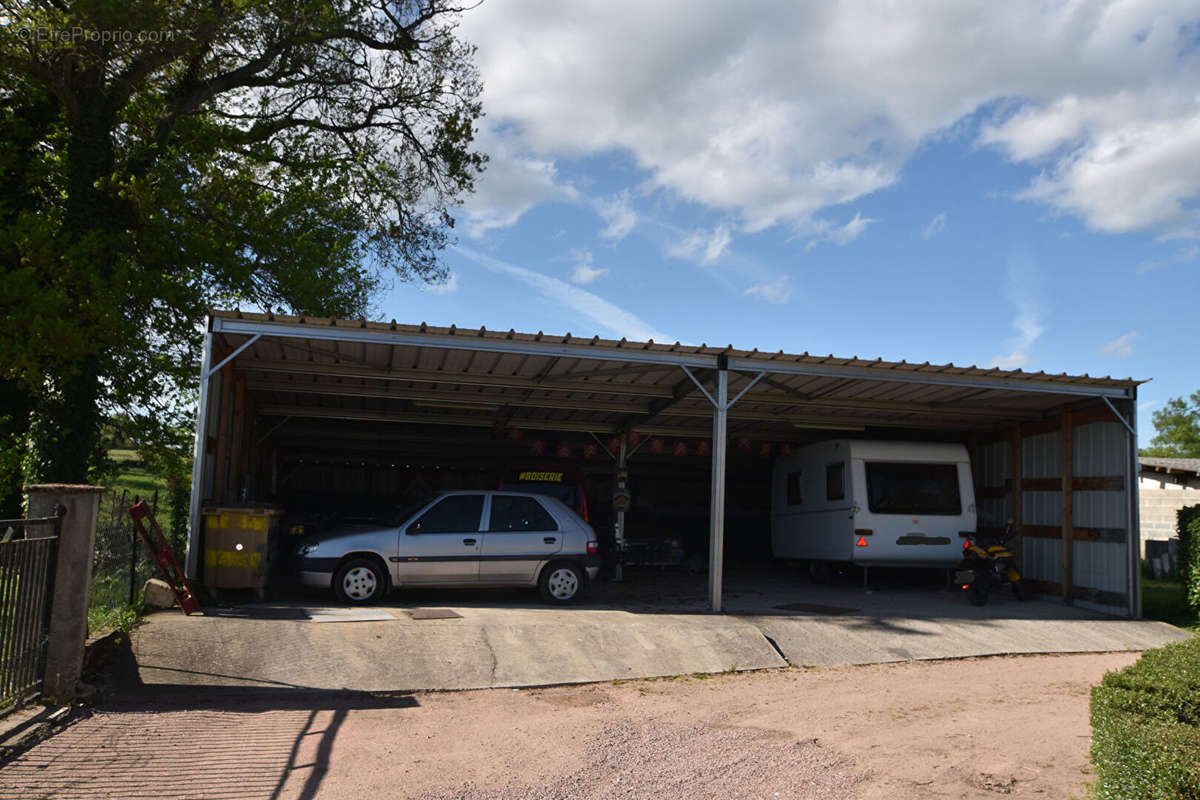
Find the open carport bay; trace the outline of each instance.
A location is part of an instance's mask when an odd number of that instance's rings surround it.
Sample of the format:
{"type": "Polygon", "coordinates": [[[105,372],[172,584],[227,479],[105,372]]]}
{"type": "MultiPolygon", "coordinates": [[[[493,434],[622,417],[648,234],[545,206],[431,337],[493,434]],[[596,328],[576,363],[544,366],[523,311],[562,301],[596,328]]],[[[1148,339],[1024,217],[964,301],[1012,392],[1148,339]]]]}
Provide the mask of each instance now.
{"type": "MultiPolygon", "coordinates": [[[[1022,569],[1033,591],[1106,613],[1135,617],[1139,614],[1133,433],[1137,381],[861,359],[533,334],[213,312],[207,337],[192,498],[187,571],[205,581],[207,564],[253,555],[221,552],[204,530],[204,507],[274,503],[288,510],[307,492],[398,504],[445,489],[493,489],[519,466],[559,473],[563,482],[583,486],[591,521],[613,563],[618,539],[627,543],[621,558],[637,563],[665,562],[707,571],[707,610],[734,610],[722,582],[727,567],[749,576],[770,574],[771,469],[776,458],[810,442],[839,438],[959,443],[970,451],[979,527],[994,532],[1009,518],[1017,520],[1022,569]],[[612,498],[623,481],[628,489],[629,510],[616,513],[612,498]]],[[[633,572],[614,592],[635,586],[639,573],[633,572]]]]}
{"type": "Polygon", "coordinates": [[[416,590],[399,593],[381,606],[351,609],[325,606],[322,597],[208,610],[203,617],[164,612],[151,615],[132,637],[137,680],[156,692],[179,685],[392,691],[517,687],[798,666],[856,664],[1008,654],[1139,650],[1186,637],[1186,633],[1162,623],[1109,618],[1051,601],[999,599],[985,608],[970,606],[960,594],[899,575],[883,575],[870,593],[849,581],[816,587],[783,569],[730,574],[725,615],[710,614],[703,580],[673,572],[633,574],[631,583],[600,586],[586,606],[565,609],[544,607],[527,591],[416,590]]]}

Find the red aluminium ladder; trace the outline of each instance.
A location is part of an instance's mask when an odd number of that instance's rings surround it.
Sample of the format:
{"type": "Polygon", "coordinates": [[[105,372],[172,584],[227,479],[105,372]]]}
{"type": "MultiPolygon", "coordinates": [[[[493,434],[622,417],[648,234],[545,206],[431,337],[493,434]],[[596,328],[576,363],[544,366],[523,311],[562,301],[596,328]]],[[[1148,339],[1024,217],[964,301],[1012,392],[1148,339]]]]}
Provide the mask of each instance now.
{"type": "Polygon", "coordinates": [[[201,609],[192,588],[174,556],[166,540],[144,500],[140,500],[128,510],[141,537],[153,555],[163,577],[171,588],[183,612],[189,615],[201,609]],[[149,522],[150,531],[145,527],[144,522],[149,522]]]}

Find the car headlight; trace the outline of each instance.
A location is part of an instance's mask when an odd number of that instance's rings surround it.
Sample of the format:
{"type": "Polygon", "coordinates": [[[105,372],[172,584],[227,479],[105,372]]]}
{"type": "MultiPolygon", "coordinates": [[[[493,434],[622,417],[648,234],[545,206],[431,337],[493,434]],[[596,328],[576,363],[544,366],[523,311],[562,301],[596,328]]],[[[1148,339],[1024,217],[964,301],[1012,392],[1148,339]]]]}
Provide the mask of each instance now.
{"type": "Polygon", "coordinates": [[[298,548],[297,552],[299,556],[306,556],[318,549],[319,543],[309,543],[302,545],[298,548]]]}

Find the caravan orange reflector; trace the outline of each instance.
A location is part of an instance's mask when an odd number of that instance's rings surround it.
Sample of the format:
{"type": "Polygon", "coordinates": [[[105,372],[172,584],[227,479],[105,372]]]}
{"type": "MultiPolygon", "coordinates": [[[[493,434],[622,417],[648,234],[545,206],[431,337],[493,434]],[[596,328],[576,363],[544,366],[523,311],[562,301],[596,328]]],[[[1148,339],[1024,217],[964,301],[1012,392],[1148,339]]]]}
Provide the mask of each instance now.
{"type": "Polygon", "coordinates": [[[867,547],[867,541],[865,537],[861,536],[857,539],[856,546],[859,547],[867,547]]]}
{"type": "Polygon", "coordinates": [[[963,590],[967,590],[969,587],[968,583],[961,586],[963,590]]]}

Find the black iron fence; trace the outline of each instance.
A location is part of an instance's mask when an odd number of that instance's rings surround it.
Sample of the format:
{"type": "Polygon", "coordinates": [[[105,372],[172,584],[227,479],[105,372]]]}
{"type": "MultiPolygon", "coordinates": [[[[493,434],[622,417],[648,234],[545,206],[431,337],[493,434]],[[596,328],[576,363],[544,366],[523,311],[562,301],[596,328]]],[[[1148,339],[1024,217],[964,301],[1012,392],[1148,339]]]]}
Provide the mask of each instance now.
{"type": "Polygon", "coordinates": [[[42,689],[60,531],[62,518],[56,516],[42,519],[0,520],[0,715],[40,696],[42,689]]]}

